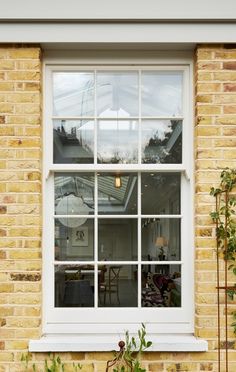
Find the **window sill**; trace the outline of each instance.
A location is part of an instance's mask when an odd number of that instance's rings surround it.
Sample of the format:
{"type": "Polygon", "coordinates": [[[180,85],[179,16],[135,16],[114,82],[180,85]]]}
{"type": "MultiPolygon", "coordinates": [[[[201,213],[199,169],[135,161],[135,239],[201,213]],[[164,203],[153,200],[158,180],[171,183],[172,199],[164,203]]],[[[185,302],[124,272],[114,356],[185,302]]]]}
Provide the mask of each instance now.
{"type": "MultiPolygon", "coordinates": [[[[81,335],[81,337],[73,335],[55,335],[45,336],[38,340],[30,340],[29,347],[30,352],[80,352],[91,351],[111,351],[118,348],[118,343],[120,340],[118,336],[102,335],[93,335],[81,335]]],[[[159,336],[148,337],[148,340],[152,340],[153,344],[149,351],[174,352],[204,352],[208,350],[208,344],[205,340],[196,338],[192,335],[157,335],[159,336]]]]}

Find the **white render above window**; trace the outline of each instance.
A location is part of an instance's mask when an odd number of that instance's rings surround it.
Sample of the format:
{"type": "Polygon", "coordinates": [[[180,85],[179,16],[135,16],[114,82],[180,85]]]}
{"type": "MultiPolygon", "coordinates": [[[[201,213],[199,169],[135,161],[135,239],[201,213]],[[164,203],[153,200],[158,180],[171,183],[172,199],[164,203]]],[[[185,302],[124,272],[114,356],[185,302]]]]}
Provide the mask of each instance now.
{"type": "Polygon", "coordinates": [[[189,112],[190,77],[191,65],[158,65],[158,60],[155,66],[140,65],[104,66],[46,66],[45,122],[44,127],[45,138],[44,263],[44,334],[90,334],[101,327],[104,332],[111,335],[123,332],[130,323],[134,328],[142,323],[149,325],[154,333],[193,333],[193,262],[191,181],[190,160],[192,124],[189,112]]]}

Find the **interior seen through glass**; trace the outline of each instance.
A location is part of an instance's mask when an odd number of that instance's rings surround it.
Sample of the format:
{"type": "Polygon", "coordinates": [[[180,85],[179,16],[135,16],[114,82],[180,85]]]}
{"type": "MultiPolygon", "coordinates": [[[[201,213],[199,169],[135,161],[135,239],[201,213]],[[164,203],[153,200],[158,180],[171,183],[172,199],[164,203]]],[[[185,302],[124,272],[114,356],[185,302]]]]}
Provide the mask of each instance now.
{"type": "Polygon", "coordinates": [[[137,71],[97,71],[96,76],[94,72],[53,72],[53,117],[53,162],[60,164],[86,164],[95,163],[110,164],[114,163],[125,164],[141,163],[150,164],[167,163],[178,164],[182,162],[182,89],[183,79],[182,72],[172,71],[141,71],[141,80],[137,71]],[[93,148],[97,149],[95,154],[93,148]],[[179,121],[175,117],[180,117],[179,121]]]}
{"type": "Polygon", "coordinates": [[[180,173],[149,172],[135,173],[124,172],[120,173],[102,172],[97,174],[97,194],[95,190],[95,173],[67,172],[69,173],[57,173],[54,180],[55,190],[55,259],[57,263],[55,267],[55,307],[92,307],[96,305],[100,307],[138,307],[138,277],[142,280],[140,297],[142,306],[181,306],[181,267],[178,263],[181,259],[181,220],[178,216],[180,212],[180,173]],[[139,230],[141,235],[141,261],[138,260],[138,248],[139,230]],[[94,294],[97,288],[99,301],[95,304],[94,294]],[[95,268],[98,274],[97,287],[94,280],[95,268]],[[141,198],[141,215],[138,210],[138,198],[141,198]],[[97,250],[97,264],[94,263],[95,255],[95,246],[97,250]],[[171,300],[164,300],[170,291],[171,300]],[[139,272],[137,261],[143,264],[139,272]],[[79,262],[72,265],[69,261],[79,262]],[[97,206],[95,202],[95,193],[97,197],[97,206]],[[171,218],[164,215],[174,215],[171,218]],[[155,296],[159,298],[156,303],[155,296]]]}

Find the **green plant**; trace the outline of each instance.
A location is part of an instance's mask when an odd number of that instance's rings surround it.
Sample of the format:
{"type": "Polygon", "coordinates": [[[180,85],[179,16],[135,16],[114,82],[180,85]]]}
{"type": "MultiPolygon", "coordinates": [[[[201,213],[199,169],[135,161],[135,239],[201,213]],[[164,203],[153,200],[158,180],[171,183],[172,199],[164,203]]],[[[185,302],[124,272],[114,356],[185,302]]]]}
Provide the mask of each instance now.
{"type": "MultiPolygon", "coordinates": [[[[210,214],[213,220],[216,225],[216,234],[218,250],[218,254],[222,253],[223,257],[226,262],[228,266],[228,270],[232,271],[235,276],[236,274],[236,198],[234,194],[234,190],[236,187],[236,169],[231,169],[227,168],[221,172],[220,179],[221,179],[219,188],[211,187],[210,194],[216,198],[216,209],[210,214]]],[[[236,290],[235,291],[236,283],[233,288],[228,289],[227,293],[230,299],[233,300],[236,290]]],[[[236,322],[233,322],[232,325],[234,329],[234,333],[236,334],[236,322]]],[[[236,319],[236,311],[232,314],[235,321],[236,319]]]]}
{"type": "MultiPolygon", "coordinates": [[[[44,363],[44,367],[43,371],[38,369],[35,364],[32,364],[32,371],[35,372],[64,372],[65,370],[65,364],[61,361],[60,357],[53,354],[49,354],[49,359],[45,359],[44,363]]],[[[32,357],[30,353],[25,353],[27,354],[22,354],[21,359],[21,361],[25,363],[25,370],[23,371],[27,372],[30,371],[29,366],[30,360],[31,362],[32,357]]],[[[82,369],[82,365],[73,363],[73,372],[77,372],[82,369]]]]}
{"type": "Polygon", "coordinates": [[[134,336],[130,337],[129,333],[130,332],[126,331],[125,336],[125,345],[124,349],[120,352],[116,353],[116,358],[115,358],[117,366],[113,368],[112,372],[146,372],[146,369],[142,368],[140,361],[141,356],[144,351],[151,347],[152,343],[151,341],[146,341],[146,331],[145,326],[146,325],[142,324],[141,328],[138,332],[138,340],[136,340],[134,336]]]}

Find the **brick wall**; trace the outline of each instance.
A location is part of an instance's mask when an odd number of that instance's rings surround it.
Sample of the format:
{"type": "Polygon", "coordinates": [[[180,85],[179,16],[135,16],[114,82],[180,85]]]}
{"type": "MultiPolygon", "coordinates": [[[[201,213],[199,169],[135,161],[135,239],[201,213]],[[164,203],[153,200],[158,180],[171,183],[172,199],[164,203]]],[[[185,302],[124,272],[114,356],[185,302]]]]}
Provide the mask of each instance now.
{"type": "MultiPolygon", "coordinates": [[[[1,46],[0,52],[0,207],[0,372],[16,372],[24,370],[20,360],[22,353],[27,351],[29,338],[39,338],[41,334],[41,150],[42,140],[41,136],[40,87],[41,72],[40,47],[7,47],[1,46]]],[[[217,371],[217,361],[216,294],[215,287],[216,273],[214,228],[208,213],[213,209],[214,201],[209,195],[210,186],[218,184],[220,170],[226,166],[236,166],[236,49],[227,49],[222,46],[198,46],[195,55],[196,110],[195,134],[196,186],[196,335],[205,338],[209,341],[209,353],[145,353],[143,363],[148,371],[176,372],[181,371],[217,371]]],[[[106,361],[112,357],[112,353],[60,353],[61,358],[68,364],[67,372],[73,361],[83,364],[83,371],[105,372],[106,361]]],[[[231,346],[229,372],[236,372],[236,360],[235,339],[230,328],[231,346]]],[[[47,354],[35,353],[31,357],[38,366],[42,366],[47,354]]]]}

